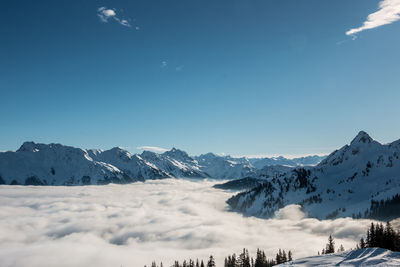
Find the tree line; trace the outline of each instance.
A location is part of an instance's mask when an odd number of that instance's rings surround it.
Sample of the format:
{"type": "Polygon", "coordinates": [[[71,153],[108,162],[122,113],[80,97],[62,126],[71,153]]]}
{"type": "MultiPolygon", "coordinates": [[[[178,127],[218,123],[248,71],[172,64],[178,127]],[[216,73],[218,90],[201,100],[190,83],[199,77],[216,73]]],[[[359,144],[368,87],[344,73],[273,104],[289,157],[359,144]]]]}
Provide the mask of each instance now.
{"type": "MultiPolygon", "coordinates": [[[[367,229],[366,238],[362,237],[356,247],[356,249],[360,249],[376,247],[387,249],[393,251],[400,251],[400,232],[393,229],[392,225],[388,221],[385,226],[381,223],[377,224],[371,223],[370,227],[367,229]]],[[[255,258],[249,256],[249,253],[247,249],[243,249],[242,253],[238,255],[234,254],[225,257],[224,263],[224,267],[269,267],[283,263],[293,261],[293,253],[289,250],[286,254],[286,251],[279,249],[275,257],[268,259],[264,251],[257,249],[255,258]]],[[[181,264],[179,261],[175,261],[172,267],[216,267],[215,260],[212,254],[205,263],[203,260],[184,260],[181,264]]],[[[341,252],[345,250],[342,244],[336,251],[334,238],[330,235],[326,244],[321,253],[318,250],[318,255],[323,254],[331,254],[337,252],[341,252]]],[[[157,265],[154,261],[150,267],[163,267],[163,263],[157,265]]]]}
{"type": "Polygon", "coordinates": [[[378,224],[371,223],[371,224],[366,234],[366,238],[361,238],[357,248],[379,247],[393,251],[400,251],[400,235],[399,231],[395,231],[390,223],[391,222],[387,222],[385,226],[382,223],[378,224]]]}
{"type": "MultiPolygon", "coordinates": [[[[265,252],[259,249],[257,249],[256,257],[254,258],[249,256],[248,250],[244,248],[242,252],[237,257],[235,253],[226,257],[224,261],[224,267],[270,267],[279,264],[294,260],[293,259],[293,253],[289,250],[286,254],[286,251],[279,249],[275,257],[271,259],[267,259],[265,252]]],[[[185,260],[181,263],[178,261],[174,261],[173,267],[216,267],[215,260],[212,254],[205,263],[203,260],[196,259],[196,260],[188,259],[190,260],[185,260]]],[[[153,261],[150,267],[162,267],[164,266],[162,262],[158,265],[153,261]]]]}
{"type": "Polygon", "coordinates": [[[385,200],[375,201],[377,200],[371,200],[370,207],[371,208],[364,210],[366,211],[362,214],[360,211],[358,214],[352,214],[352,217],[355,219],[367,218],[371,219],[380,220],[389,220],[400,217],[400,195],[396,194],[390,198],[388,198],[385,200]]]}

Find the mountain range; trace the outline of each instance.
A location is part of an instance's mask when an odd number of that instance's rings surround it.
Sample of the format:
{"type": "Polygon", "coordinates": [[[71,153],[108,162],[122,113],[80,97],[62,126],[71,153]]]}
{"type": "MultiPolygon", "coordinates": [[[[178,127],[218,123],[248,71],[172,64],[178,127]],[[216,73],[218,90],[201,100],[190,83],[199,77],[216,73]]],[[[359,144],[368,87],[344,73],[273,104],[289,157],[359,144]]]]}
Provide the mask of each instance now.
{"type": "MultiPolygon", "coordinates": [[[[384,214],[391,216],[397,216],[400,210],[399,196],[400,190],[400,140],[387,144],[382,144],[374,140],[365,132],[361,131],[350,143],[335,151],[315,166],[290,168],[286,171],[276,173],[266,178],[255,187],[247,191],[239,193],[231,198],[227,202],[233,210],[241,212],[246,215],[262,217],[271,217],[278,209],[291,204],[300,205],[309,216],[324,219],[349,216],[358,217],[369,217],[372,213],[376,215],[384,214]]],[[[389,218],[384,216],[385,220],[389,218]]]]}
{"type": "Polygon", "coordinates": [[[248,215],[267,218],[273,216],[276,211],[287,205],[300,205],[308,216],[324,219],[351,216],[358,218],[372,216],[388,219],[387,215],[397,216],[393,210],[400,210],[400,140],[387,144],[382,144],[374,140],[362,130],[350,143],[335,151],[326,157],[315,156],[293,159],[287,159],[283,157],[269,158],[254,158],[223,156],[209,153],[198,156],[190,156],[184,151],[174,148],[161,154],[147,151],[137,154],[133,154],[117,146],[109,150],[83,149],[57,144],[39,144],[32,142],[26,142],[16,151],[0,152],[0,184],[23,185],[86,185],[116,183],[128,183],[150,179],[177,178],[206,178],[231,180],[215,188],[243,191],[231,197],[227,202],[232,210],[248,215]]]}
{"type": "Polygon", "coordinates": [[[268,165],[283,164],[293,167],[305,164],[316,164],[325,158],[318,156],[312,156],[293,159],[288,159],[283,157],[271,158],[248,158],[244,157],[238,158],[227,156],[222,156],[210,153],[192,157],[182,150],[174,148],[161,154],[148,151],[144,151],[140,154],[133,154],[121,148],[117,147],[108,150],[84,149],[58,144],[40,144],[32,142],[26,142],[16,151],[0,152],[0,184],[37,185],[83,185],[117,183],[127,183],[151,179],[174,178],[202,178],[225,179],[238,179],[246,177],[255,177],[262,176],[263,168],[268,165]]]}

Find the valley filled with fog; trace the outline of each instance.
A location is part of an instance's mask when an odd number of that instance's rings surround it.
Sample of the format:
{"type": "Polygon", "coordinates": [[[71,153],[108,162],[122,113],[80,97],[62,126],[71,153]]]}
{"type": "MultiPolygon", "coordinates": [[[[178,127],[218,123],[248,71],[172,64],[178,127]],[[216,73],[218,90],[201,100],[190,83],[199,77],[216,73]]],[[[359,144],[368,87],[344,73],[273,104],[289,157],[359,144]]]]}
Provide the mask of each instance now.
{"type": "Polygon", "coordinates": [[[152,180],[125,185],[87,186],[68,187],[60,186],[0,186],[0,255],[2,266],[99,266],[138,266],[149,265],[152,260],[161,261],[167,266],[177,260],[188,258],[207,259],[210,254],[214,254],[218,265],[222,265],[225,256],[232,253],[239,253],[243,247],[247,247],[252,255],[258,247],[266,251],[268,257],[274,257],[278,248],[292,250],[295,258],[314,255],[324,247],[330,233],[335,237],[337,246],[341,244],[347,249],[353,248],[370,224],[370,220],[354,220],[350,218],[343,218],[332,220],[319,220],[305,217],[298,206],[289,206],[277,212],[276,217],[268,220],[252,217],[245,217],[240,214],[229,211],[225,202],[233,193],[212,188],[216,181],[202,180],[167,179],[164,180],[152,180]]]}

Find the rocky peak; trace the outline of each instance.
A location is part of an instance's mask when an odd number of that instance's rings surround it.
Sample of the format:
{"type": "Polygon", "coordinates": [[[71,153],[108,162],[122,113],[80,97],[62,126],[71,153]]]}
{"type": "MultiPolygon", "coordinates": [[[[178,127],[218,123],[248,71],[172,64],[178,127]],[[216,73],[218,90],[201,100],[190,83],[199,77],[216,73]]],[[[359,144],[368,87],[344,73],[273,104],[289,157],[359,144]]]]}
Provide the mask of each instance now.
{"type": "Polygon", "coordinates": [[[164,152],[163,155],[171,157],[177,159],[187,159],[191,160],[190,156],[184,151],[177,149],[175,147],[168,151],[164,152]]]}
{"type": "Polygon", "coordinates": [[[24,142],[21,146],[17,151],[18,152],[34,152],[38,151],[38,145],[35,143],[31,141],[27,142],[24,142]]]}
{"type": "Polygon", "coordinates": [[[351,141],[351,145],[355,145],[363,143],[366,144],[372,143],[371,142],[374,140],[364,131],[360,131],[355,138],[351,141]]]}

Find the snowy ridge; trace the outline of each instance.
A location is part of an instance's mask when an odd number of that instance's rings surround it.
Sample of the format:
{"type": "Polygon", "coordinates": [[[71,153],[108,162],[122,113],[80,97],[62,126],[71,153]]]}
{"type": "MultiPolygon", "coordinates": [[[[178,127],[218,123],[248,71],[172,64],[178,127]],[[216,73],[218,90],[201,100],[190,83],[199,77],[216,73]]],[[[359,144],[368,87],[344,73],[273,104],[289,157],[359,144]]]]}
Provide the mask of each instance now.
{"type": "Polygon", "coordinates": [[[319,256],[315,256],[303,258],[282,264],[276,266],[295,266],[299,267],[318,266],[380,266],[400,266],[400,252],[395,252],[380,248],[367,248],[361,249],[348,251],[332,254],[328,254],[319,256]]]}
{"type": "Polygon", "coordinates": [[[370,206],[371,200],[380,200],[389,198],[400,192],[400,150],[399,141],[384,145],[374,140],[366,133],[362,131],[351,141],[350,145],[346,145],[332,153],[315,167],[297,167],[269,178],[264,184],[246,192],[241,193],[227,200],[232,209],[248,215],[263,217],[271,217],[279,208],[292,204],[299,204],[310,216],[323,219],[356,215],[363,215],[370,206]]]}
{"type": "Polygon", "coordinates": [[[250,163],[246,158],[239,158],[235,159],[228,156],[219,156],[212,153],[208,153],[195,157],[201,167],[201,169],[211,177],[218,177],[222,179],[229,179],[233,178],[235,179],[239,179],[244,177],[255,176],[257,169],[253,166],[250,163]]]}
{"type": "Polygon", "coordinates": [[[266,166],[281,165],[294,167],[297,166],[309,166],[316,165],[325,158],[326,158],[326,156],[322,156],[314,155],[313,156],[309,156],[290,159],[281,156],[277,157],[267,158],[255,158],[249,159],[250,163],[255,167],[259,169],[261,169],[266,166]]]}
{"type": "Polygon", "coordinates": [[[191,157],[184,151],[174,148],[161,154],[145,151],[140,154],[133,154],[119,147],[108,150],[91,149],[87,150],[58,144],[39,144],[32,142],[26,142],[16,151],[0,152],[0,184],[41,185],[82,185],[116,183],[127,183],[144,180],[177,177],[228,179],[239,179],[245,177],[258,175],[259,170],[251,164],[247,158],[234,158],[227,156],[220,156],[210,153],[196,157],[191,157]]]}

